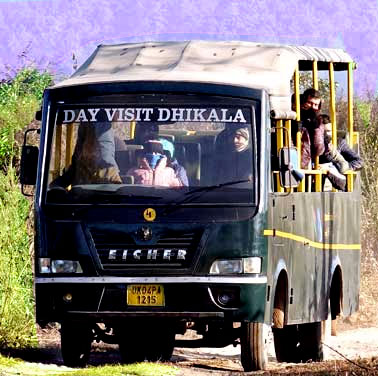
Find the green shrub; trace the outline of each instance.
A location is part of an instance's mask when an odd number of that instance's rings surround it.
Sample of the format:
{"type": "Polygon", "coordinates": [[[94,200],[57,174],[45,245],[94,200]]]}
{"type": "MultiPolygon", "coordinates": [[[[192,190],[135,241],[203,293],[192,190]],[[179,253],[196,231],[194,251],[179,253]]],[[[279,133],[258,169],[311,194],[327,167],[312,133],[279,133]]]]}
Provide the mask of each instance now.
{"type": "Polygon", "coordinates": [[[26,68],[19,71],[12,81],[0,84],[0,168],[5,170],[14,157],[18,157],[19,152],[18,148],[14,141],[16,132],[22,129],[32,121],[34,117],[35,111],[39,108],[44,89],[52,83],[52,78],[51,74],[44,72],[40,73],[35,68],[26,68]]]}
{"type": "Polygon", "coordinates": [[[36,341],[36,337],[33,298],[32,257],[29,251],[30,240],[27,229],[27,221],[30,210],[29,202],[20,192],[14,168],[9,168],[7,174],[0,173],[0,257],[0,347],[21,347],[33,345],[36,341]]]}
{"type": "Polygon", "coordinates": [[[0,84],[0,224],[0,348],[28,347],[36,344],[36,335],[33,294],[32,259],[30,252],[31,239],[28,233],[28,226],[31,227],[29,216],[30,210],[30,203],[20,192],[16,171],[12,164],[13,160],[18,157],[18,146],[15,142],[15,136],[17,132],[25,128],[33,120],[35,111],[39,108],[44,89],[52,83],[52,76],[46,72],[41,73],[32,68],[26,68],[19,71],[11,81],[0,84]]]}

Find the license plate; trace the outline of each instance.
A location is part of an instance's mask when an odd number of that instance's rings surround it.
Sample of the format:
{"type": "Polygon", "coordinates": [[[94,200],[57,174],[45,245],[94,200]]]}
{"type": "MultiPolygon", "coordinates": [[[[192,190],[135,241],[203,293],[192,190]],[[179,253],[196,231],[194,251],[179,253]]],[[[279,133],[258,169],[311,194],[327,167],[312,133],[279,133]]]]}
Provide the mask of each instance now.
{"type": "Polygon", "coordinates": [[[127,285],[127,304],[131,306],[164,306],[165,302],[164,289],[162,285],[150,284],[136,284],[132,285],[127,285]]]}

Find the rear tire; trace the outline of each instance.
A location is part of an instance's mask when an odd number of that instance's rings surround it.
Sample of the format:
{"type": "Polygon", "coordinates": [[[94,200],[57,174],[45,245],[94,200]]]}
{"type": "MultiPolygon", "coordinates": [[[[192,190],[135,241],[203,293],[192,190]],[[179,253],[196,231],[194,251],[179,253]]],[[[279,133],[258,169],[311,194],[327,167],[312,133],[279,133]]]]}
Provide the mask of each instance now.
{"type": "Polygon", "coordinates": [[[312,361],[315,362],[322,361],[324,356],[322,343],[323,339],[322,332],[322,322],[313,322],[315,323],[310,323],[295,325],[288,325],[281,329],[273,328],[273,332],[276,355],[277,362],[292,362],[296,363],[312,361]]]}
{"type": "Polygon", "coordinates": [[[93,340],[93,333],[91,328],[83,323],[75,323],[68,321],[64,321],[61,325],[61,350],[64,364],[69,367],[85,367],[88,361],[90,353],[92,340],[93,340]]]}
{"type": "Polygon", "coordinates": [[[322,361],[323,359],[322,331],[322,327],[321,322],[310,323],[302,324],[298,325],[299,342],[300,354],[300,361],[305,362],[311,361],[315,362],[322,361]]]}
{"type": "Polygon", "coordinates": [[[242,323],[241,328],[241,336],[240,340],[241,344],[241,362],[245,372],[249,372],[248,371],[265,370],[267,365],[267,348],[268,326],[264,324],[260,323],[246,322],[248,323],[242,323]]]}
{"type": "Polygon", "coordinates": [[[272,328],[274,340],[274,344],[277,362],[300,362],[299,343],[298,332],[297,325],[287,325],[282,328],[272,328]]]}

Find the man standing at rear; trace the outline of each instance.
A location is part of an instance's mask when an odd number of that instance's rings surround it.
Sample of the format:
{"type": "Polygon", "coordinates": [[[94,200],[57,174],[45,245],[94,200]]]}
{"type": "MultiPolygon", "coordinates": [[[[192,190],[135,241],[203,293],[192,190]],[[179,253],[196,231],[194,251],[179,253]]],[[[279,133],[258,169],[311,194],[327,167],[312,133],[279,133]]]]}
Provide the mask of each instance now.
{"type": "Polygon", "coordinates": [[[325,152],[324,135],[324,125],[318,120],[318,116],[321,106],[321,97],[319,91],[313,88],[306,89],[301,97],[301,107],[300,109],[302,126],[301,131],[302,144],[301,151],[301,169],[312,169],[312,163],[316,157],[321,155],[325,152]]]}

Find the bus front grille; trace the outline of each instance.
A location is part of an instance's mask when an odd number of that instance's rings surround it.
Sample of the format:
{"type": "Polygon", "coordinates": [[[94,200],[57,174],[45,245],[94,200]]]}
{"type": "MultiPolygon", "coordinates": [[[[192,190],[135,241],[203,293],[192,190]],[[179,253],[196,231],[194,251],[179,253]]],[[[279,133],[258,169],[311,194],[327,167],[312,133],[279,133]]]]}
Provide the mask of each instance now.
{"type": "Polygon", "coordinates": [[[91,228],[90,233],[100,261],[104,270],[123,270],[131,268],[148,268],[152,267],[175,268],[189,268],[193,260],[198,247],[201,236],[200,232],[196,231],[166,231],[158,233],[149,241],[138,241],[134,234],[95,230],[91,228]]]}

